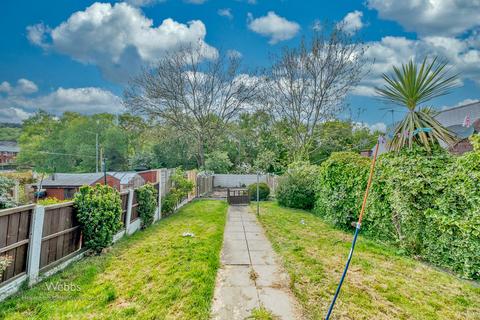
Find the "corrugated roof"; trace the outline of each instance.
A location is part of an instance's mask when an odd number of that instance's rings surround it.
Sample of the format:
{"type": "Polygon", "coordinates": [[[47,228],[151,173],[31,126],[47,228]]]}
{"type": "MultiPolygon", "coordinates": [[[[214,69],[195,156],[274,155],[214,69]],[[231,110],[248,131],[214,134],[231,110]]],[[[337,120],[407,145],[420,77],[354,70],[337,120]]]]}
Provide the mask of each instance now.
{"type": "Polygon", "coordinates": [[[0,141],[0,152],[14,152],[18,153],[20,150],[20,149],[16,141],[0,141]]]}
{"type": "Polygon", "coordinates": [[[141,178],[143,181],[143,178],[136,172],[108,172],[108,174],[120,180],[120,183],[123,185],[129,184],[131,180],[137,177],[141,178]]]}
{"type": "Polygon", "coordinates": [[[43,180],[42,186],[75,186],[90,185],[97,181],[103,177],[103,173],[55,173],[55,174],[43,180]]]}

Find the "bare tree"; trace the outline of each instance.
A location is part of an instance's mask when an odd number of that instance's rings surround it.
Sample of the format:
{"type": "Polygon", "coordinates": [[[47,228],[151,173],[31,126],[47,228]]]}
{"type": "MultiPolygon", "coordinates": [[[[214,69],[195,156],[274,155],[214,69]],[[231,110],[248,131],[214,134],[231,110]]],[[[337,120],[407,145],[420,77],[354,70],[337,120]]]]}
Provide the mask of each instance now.
{"type": "Polygon", "coordinates": [[[143,71],[140,76],[134,78],[124,95],[124,104],[132,111],[167,123],[183,133],[189,135],[196,145],[198,167],[204,166],[206,148],[217,137],[226,124],[236,116],[240,111],[253,102],[257,91],[258,78],[240,73],[240,58],[236,55],[226,55],[220,52],[214,59],[204,59],[203,48],[199,46],[187,46],[177,51],[172,52],[161,58],[155,68],[143,71]]]}
{"type": "Polygon", "coordinates": [[[358,84],[365,72],[364,46],[358,42],[348,33],[344,31],[342,25],[336,25],[330,32],[314,33],[310,42],[303,39],[297,48],[285,48],[281,54],[273,57],[273,65],[267,73],[267,79],[263,87],[262,99],[276,117],[288,122],[292,133],[292,150],[293,158],[297,160],[307,159],[314,145],[318,124],[336,117],[343,110],[345,97],[351,88],[358,84]]]}

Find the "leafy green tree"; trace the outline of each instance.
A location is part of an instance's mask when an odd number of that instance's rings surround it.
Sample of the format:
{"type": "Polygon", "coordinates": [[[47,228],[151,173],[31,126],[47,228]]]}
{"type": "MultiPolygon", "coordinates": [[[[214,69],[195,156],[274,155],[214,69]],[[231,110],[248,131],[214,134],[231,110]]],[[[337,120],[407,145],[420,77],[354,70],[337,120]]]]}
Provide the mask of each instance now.
{"type": "Polygon", "coordinates": [[[454,136],[434,118],[435,113],[432,108],[419,106],[434,98],[442,96],[448,93],[455,85],[458,75],[456,74],[451,75],[446,67],[448,62],[440,62],[436,56],[432,61],[428,62],[426,57],[419,67],[411,60],[400,68],[394,66],[392,75],[383,74],[383,78],[386,83],[382,88],[376,88],[376,92],[384,99],[389,102],[406,107],[408,111],[405,117],[395,128],[393,137],[389,143],[390,148],[397,151],[406,146],[410,148],[416,143],[423,145],[429,152],[433,143],[434,144],[441,141],[451,145],[455,142],[454,136]]]}
{"type": "Polygon", "coordinates": [[[206,155],[205,168],[205,170],[210,171],[217,173],[228,173],[230,168],[232,167],[232,163],[229,158],[227,153],[226,152],[218,151],[213,151],[213,152],[206,155]]]}

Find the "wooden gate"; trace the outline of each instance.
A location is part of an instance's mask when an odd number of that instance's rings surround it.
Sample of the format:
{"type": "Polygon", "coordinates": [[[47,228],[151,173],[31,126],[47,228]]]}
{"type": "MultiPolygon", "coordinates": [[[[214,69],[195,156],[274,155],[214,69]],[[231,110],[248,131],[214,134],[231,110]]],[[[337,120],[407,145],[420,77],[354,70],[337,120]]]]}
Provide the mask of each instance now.
{"type": "Polygon", "coordinates": [[[249,204],[250,202],[250,198],[249,194],[248,189],[232,189],[228,188],[227,191],[227,200],[228,204],[233,205],[242,205],[249,204]]]}

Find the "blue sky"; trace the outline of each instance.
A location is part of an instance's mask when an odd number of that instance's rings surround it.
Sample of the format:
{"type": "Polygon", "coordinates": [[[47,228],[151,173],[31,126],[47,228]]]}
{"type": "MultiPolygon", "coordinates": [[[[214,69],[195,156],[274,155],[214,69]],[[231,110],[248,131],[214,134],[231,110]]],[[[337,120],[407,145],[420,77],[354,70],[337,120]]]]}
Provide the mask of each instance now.
{"type": "Polygon", "coordinates": [[[124,86],[136,66],[151,63],[165,52],[182,44],[200,40],[207,48],[221,50],[236,50],[242,55],[245,65],[252,68],[268,66],[270,54],[279,52],[282,47],[296,45],[303,34],[308,36],[317,23],[342,21],[368,45],[367,56],[375,62],[369,74],[347,99],[349,106],[355,111],[362,110],[357,120],[380,127],[391,122],[391,116],[379,108],[387,107],[373,96],[373,87],[380,84],[380,73],[390,70],[392,65],[404,62],[411,58],[421,59],[424,55],[439,55],[450,60],[453,70],[461,73],[461,84],[451,95],[437,99],[431,103],[439,108],[470,102],[480,98],[480,5],[478,1],[430,0],[297,1],[289,0],[130,0],[125,2],[1,0],[0,8],[0,121],[19,122],[39,108],[58,114],[68,110],[85,113],[122,111],[121,97],[124,86]]]}

